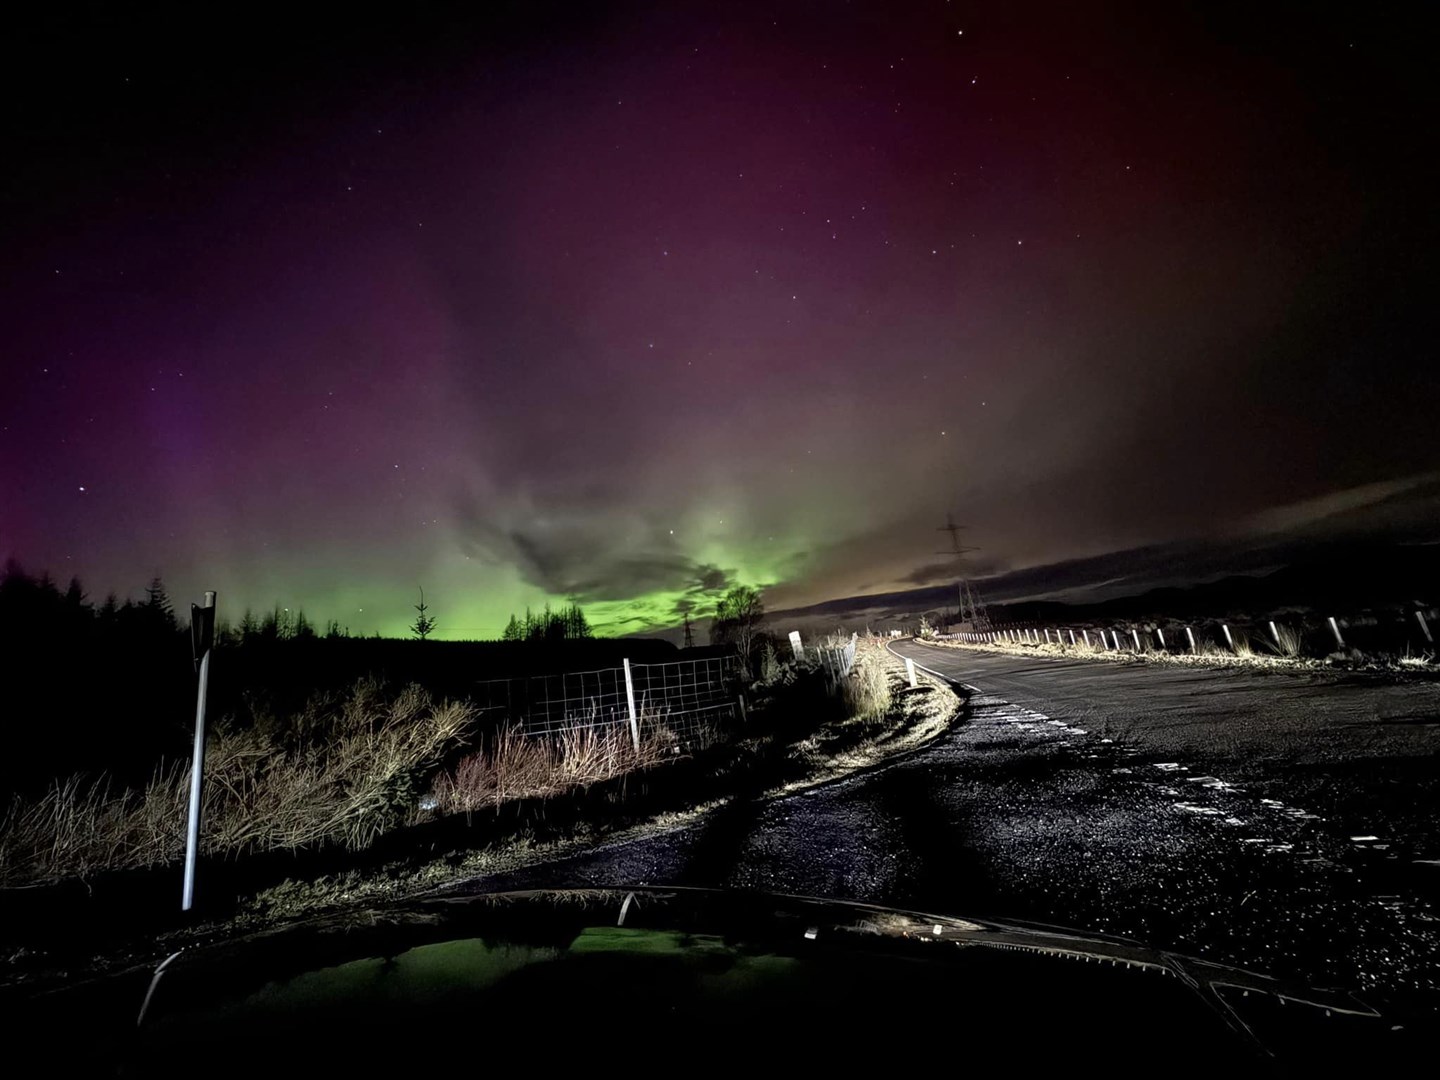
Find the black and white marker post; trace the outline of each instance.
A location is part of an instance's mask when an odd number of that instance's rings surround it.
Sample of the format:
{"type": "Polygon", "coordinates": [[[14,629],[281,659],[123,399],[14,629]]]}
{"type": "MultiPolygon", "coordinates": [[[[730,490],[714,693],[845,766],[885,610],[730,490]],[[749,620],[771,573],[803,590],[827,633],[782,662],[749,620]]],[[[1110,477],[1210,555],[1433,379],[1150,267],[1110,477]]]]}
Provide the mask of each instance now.
{"type": "Polygon", "coordinates": [[[198,675],[196,718],[188,817],[182,910],[189,911],[193,907],[196,865],[198,857],[205,742],[205,715],[209,668],[214,636],[215,592],[206,591],[202,606],[191,605],[191,628],[192,648],[198,675]]]}

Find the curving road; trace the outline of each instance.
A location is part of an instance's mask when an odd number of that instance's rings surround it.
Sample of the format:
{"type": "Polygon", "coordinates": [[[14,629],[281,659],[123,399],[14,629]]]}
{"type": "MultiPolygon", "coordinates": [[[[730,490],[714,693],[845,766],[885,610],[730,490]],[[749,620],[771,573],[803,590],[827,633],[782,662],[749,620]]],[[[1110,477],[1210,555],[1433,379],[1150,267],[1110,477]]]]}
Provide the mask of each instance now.
{"type": "Polygon", "coordinates": [[[576,884],[694,884],[827,896],[948,913],[1027,919],[1114,933],[1315,983],[1344,986],[1408,1008],[1440,1004],[1440,844],[1435,826],[1440,693],[1434,685],[1315,674],[1301,676],[1022,658],[906,642],[895,650],[971,688],[962,721],[942,739],[881,769],[791,797],[735,802],[693,824],[461,886],[466,891],[576,884]]]}

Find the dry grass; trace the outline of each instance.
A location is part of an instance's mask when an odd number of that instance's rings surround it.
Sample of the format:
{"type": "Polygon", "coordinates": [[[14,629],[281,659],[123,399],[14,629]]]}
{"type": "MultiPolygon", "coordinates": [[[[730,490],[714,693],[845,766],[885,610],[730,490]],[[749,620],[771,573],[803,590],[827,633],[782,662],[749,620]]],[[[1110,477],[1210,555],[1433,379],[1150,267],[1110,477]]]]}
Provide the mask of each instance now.
{"type": "MultiPolygon", "coordinates": [[[[231,856],[333,843],[357,851],[385,831],[409,821],[414,813],[419,788],[447,750],[460,743],[474,716],[468,705],[434,702],[423,689],[413,686],[391,695],[378,683],[366,679],[342,698],[317,700],[283,726],[270,722],[242,732],[218,730],[207,743],[202,843],[204,854],[231,856]]],[[[114,790],[107,779],[72,778],[58,782],[38,800],[14,800],[0,819],[0,883],[55,880],[104,870],[145,868],[172,862],[183,852],[190,763],[162,766],[143,789],[114,790]]]]}
{"type": "Polygon", "coordinates": [[[1272,641],[1272,646],[1279,655],[1289,658],[1295,658],[1300,656],[1302,652],[1302,640],[1299,632],[1288,626],[1277,623],[1275,627],[1275,637],[1272,641]]]}
{"type": "Polygon", "coordinates": [[[500,731],[486,748],[464,757],[454,769],[437,775],[426,804],[440,814],[467,813],[517,799],[549,798],[571,789],[608,781],[628,772],[653,767],[717,742],[722,736],[717,729],[699,728],[683,739],[658,716],[641,716],[641,741],[637,751],[627,725],[577,725],[566,729],[553,739],[528,735],[515,726],[500,731]]]}
{"type": "Polygon", "coordinates": [[[850,674],[842,683],[842,698],[847,714],[853,718],[866,721],[875,720],[885,716],[890,708],[892,699],[891,676],[886,659],[890,655],[879,645],[872,642],[861,642],[857,648],[855,662],[850,674]]]}

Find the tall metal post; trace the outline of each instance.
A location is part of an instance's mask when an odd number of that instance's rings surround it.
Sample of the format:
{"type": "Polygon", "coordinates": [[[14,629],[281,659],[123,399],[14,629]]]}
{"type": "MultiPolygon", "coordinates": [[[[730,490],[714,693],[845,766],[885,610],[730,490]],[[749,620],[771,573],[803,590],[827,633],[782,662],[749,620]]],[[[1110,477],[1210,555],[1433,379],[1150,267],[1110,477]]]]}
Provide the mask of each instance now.
{"type": "Polygon", "coordinates": [[[198,670],[198,683],[194,745],[192,753],[192,773],[189,796],[186,852],[182,904],[182,911],[191,911],[194,901],[196,868],[201,820],[202,791],[205,745],[205,715],[210,662],[213,643],[214,614],[216,595],[215,591],[206,591],[200,608],[192,604],[191,619],[192,646],[198,670]]]}

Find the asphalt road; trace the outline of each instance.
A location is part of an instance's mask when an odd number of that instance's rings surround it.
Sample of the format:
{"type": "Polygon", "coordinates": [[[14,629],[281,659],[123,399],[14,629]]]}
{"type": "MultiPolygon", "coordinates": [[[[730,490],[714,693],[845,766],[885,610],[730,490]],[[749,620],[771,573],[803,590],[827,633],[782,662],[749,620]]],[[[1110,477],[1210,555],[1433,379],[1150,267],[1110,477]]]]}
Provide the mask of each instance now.
{"type": "Polygon", "coordinates": [[[590,884],[681,884],[745,888],[880,903],[940,913],[1032,920],[1119,935],[1316,984],[1352,988],[1378,1001],[1428,1008],[1440,1003],[1440,840],[1434,825],[1440,695],[1433,684],[1395,684],[1386,680],[1110,665],[996,656],[906,643],[899,649],[973,688],[962,719],[948,735],[886,767],[788,798],[737,801],[693,824],[461,886],[466,891],[590,884]]]}

